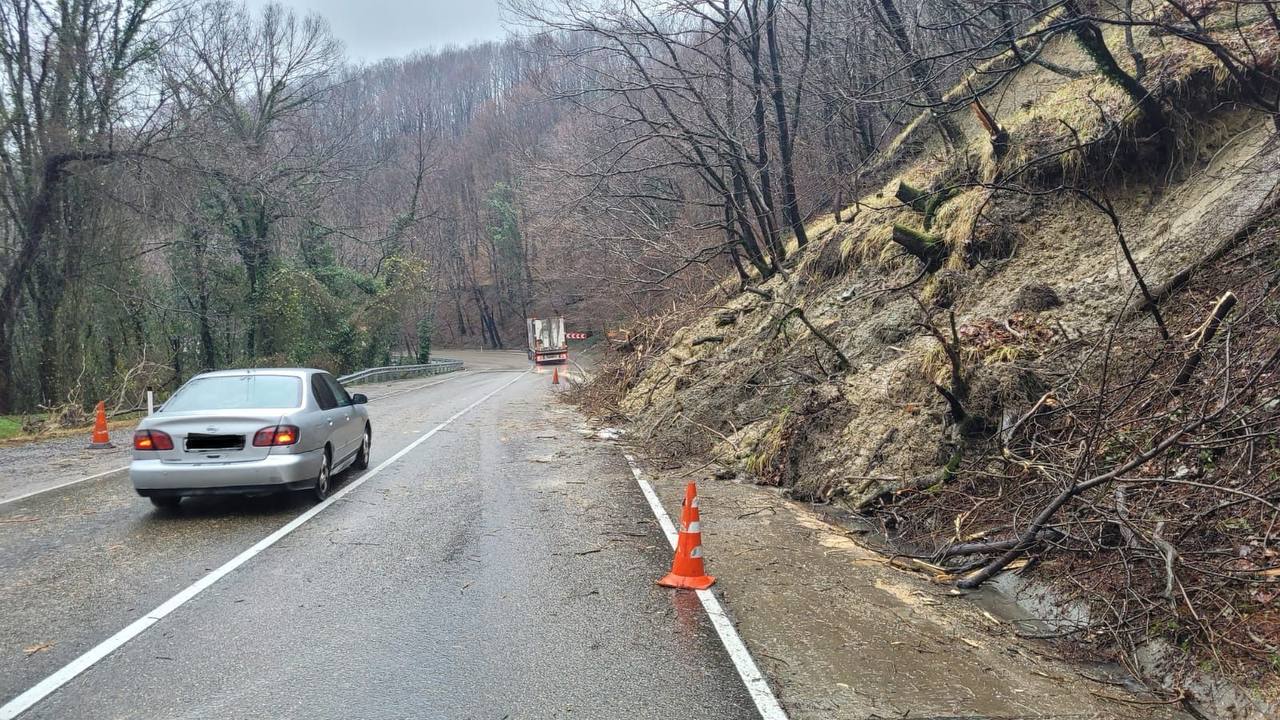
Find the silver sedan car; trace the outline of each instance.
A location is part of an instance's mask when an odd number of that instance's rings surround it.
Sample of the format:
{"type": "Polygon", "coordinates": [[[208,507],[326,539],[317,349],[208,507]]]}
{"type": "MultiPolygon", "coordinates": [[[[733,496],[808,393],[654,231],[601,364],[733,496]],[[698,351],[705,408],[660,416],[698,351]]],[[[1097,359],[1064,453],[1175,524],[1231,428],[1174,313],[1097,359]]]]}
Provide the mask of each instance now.
{"type": "Polygon", "coordinates": [[[363,394],[350,395],[331,374],[317,369],[256,369],[209,372],[190,379],[154,414],[141,421],[134,435],[130,478],[137,492],[162,508],[176,508],[183,496],[308,490],[320,501],[329,494],[333,476],[349,467],[365,469],[369,462],[372,431],[363,394]]]}

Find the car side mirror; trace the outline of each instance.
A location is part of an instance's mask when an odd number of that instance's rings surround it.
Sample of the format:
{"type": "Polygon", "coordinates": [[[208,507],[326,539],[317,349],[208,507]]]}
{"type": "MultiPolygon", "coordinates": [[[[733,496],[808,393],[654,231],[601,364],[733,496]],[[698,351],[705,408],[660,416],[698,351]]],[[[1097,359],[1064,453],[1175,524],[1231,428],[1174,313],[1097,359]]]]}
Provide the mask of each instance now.
{"type": "Polygon", "coordinates": [[[352,395],[352,402],[358,405],[367,403],[368,399],[366,395],[358,393],[352,395]]]}

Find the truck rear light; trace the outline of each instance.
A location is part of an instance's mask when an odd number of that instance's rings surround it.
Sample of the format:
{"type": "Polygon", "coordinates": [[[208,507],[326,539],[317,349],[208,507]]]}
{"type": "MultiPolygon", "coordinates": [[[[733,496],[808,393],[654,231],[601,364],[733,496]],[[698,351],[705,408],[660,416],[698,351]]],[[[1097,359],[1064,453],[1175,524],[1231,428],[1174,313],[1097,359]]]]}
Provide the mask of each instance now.
{"type": "Polygon", "coordinates": [[[286,446],[296,444],[299,438],[299,428],[291,425],[279,425],[261,429],[254,434],[253,445],[257,447],[286,446]]]}
{"type": "Polygon", "coordinates": [[[136,430],[133,437],[133,445],[135,450],[143,451],[172,450],[174,446],[171,436],[162,431],[156,430],[144,430],[136,430]]]}

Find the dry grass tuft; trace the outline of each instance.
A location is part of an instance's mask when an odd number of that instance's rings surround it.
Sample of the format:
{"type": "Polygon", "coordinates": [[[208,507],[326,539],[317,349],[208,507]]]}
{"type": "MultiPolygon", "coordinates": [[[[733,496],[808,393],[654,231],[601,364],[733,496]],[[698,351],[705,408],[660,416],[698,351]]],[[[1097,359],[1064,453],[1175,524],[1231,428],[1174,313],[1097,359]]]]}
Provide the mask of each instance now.
{"type": "Polygon", "coordinates": [[[864,198],[859,202],[860,212],[847,226],[847,232],[841,239],[840,254],[843,262],[850,264],[884,263],[897,254],[890,248],[893,222],[909,222],[918,215],[894,197],[893,192],[899,180],[895,179],[879,192],[864,198]]]}
{"type": "Polygon", "coordinates": [[[747,472],[769,484],[777,484],[776,481],[771,482],[780,459],[785,449],[785,443],[784,438],[791,412],[789,408],[784,407],[781,412],[770,426],[759,438],[755,445],[754,450],[747,459],[744,465],[747,472]]]}
{"type": "Polygon", "coordinates": [[[1003,162],[1007,175],[1020,177],[1039,176],[1070,181],[1078,180],[1086,170],[1087,160],[1085,146],[1095,143],[1114,133],[1132,129],[1138,120],[1137,113],[1125,92],[1101,77],[1089,77],[1069,81],[1030,108],[1018,112],[1002,121],[1010,136],[1010,148],[1003,162]]]}
{"type": "Polygon", "coordinates": [[[992,191],[985,188],[978,187],[965,190],[941,206],[934,217],[934,230],[945,243],[953,254],[963,250],[973,236],[983,211],[991,199],[992,191]]]}

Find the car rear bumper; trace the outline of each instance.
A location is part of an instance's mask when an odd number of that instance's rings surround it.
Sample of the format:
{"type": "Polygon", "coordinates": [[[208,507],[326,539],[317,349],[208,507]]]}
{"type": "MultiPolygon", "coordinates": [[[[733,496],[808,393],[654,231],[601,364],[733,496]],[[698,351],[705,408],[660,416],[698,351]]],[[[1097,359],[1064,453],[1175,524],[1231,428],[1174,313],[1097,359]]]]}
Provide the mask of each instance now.
{"type": "Polygon", "coordinates": [[[227,494],[269,492],[310,487],[318,474],[323,456],[323,449],[306,453],[270,455],[261,460],[230,463],[168,463],[158,460],[133,460],[128,473],[137,492],[144,496],[227,494]]]}

